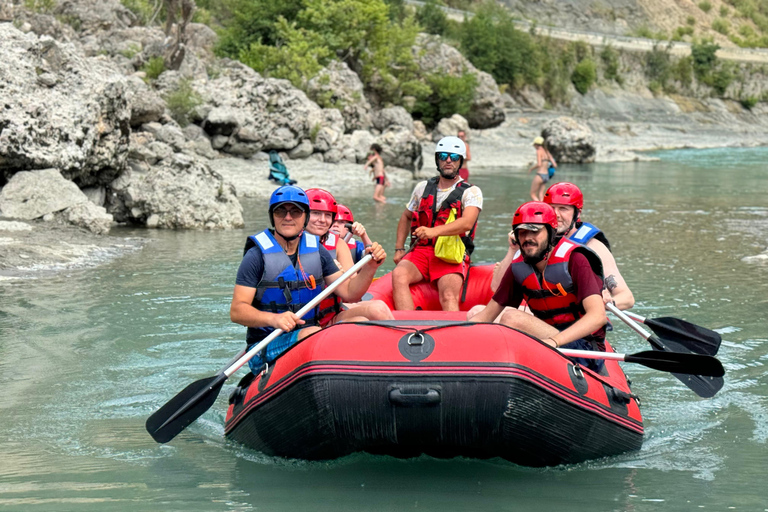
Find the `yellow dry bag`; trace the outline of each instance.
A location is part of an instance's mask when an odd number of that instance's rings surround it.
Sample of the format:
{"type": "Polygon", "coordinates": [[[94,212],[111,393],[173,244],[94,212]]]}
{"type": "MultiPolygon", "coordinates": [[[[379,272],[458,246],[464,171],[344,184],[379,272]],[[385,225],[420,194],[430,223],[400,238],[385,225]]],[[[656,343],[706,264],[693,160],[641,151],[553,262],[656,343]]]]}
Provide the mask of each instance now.
{"type": "MultiPolygon", "coordinates": [[[[463,262],[465,253],[465,246],[459,235],[452,235],[448,236],[438,236],[434,249],[435,256],[448,263],[458,264],[463,262]]],[[[456,221],[456,208],[452,208],[446,223],[447,224],[456,221]]]]}

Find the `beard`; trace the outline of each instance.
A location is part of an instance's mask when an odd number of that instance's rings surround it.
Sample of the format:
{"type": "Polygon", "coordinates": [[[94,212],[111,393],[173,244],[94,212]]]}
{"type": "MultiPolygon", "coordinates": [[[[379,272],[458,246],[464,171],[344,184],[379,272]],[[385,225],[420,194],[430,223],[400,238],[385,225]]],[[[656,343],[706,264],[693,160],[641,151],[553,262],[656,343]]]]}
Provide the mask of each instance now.
{"type": "Polygon", "coordinates": [[[450,173],[450,174],[445,171],[442,169],[438,168],[438,171],[441,176],[446,179],[451,180],[455,178],[459,174],[459,170],[455,168],[454,172],[450,173]]]}
{"type": "Polygon", "coordinates": [[[526,252],[527,247],[522,247],[521,249],[523,256],[523,261],[527,264],[533,266],[537,264],[545,258],[549,248],[547,245],[544,245],[539,248],[535,252],[531,253],[526,252]]]}

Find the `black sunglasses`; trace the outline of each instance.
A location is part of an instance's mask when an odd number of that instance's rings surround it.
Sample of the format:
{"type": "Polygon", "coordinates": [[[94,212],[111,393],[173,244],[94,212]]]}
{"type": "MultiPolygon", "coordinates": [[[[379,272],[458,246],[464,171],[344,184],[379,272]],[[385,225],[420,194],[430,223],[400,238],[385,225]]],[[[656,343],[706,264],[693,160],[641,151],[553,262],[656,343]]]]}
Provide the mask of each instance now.
{"type": "Polygon", "coordinates": [[[445,161],[449,158],[450,158],[452,162],[458,162],[461,157],[461,155],[454,153],[442,152],[438,152],[437,156],[440,161],[445,161]]]}

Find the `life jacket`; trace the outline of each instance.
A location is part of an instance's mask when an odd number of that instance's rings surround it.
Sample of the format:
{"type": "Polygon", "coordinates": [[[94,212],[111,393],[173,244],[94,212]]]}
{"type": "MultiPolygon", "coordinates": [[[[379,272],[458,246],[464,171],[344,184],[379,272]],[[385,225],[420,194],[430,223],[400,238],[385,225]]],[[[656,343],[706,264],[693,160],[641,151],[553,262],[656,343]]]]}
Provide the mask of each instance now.
{"type": "Polygon", "coordinates": [[[339,241],[338,236],[334,233],[328,231],[326,239],[322,244],[331,255],[333,259],[337,259],[336,252],[336,248],[339,241]]]}
{"type": "MultiPolygon", "coordinates": [[[[538,318],[562,331],[584,316],[585,310],[577,298],[573,281],[568,268],[571,255],[577,252],[584,254],[593,270],[602,280],[603,276],[602,264],[598,255],[587,247],[564,238],[553,248],[540,282],[534,267],[525,262],[521,253],[518,253],[511,263],[511,268],[516,285],[521,287],[529,307],[534,315],[538,318]]],[[[593,339],[598,345],[602,345],[602,340],[593,339]]],[[[598,347],[601,351],[604,347],[598,347]]]]}
{"type": "Polygon", "coordinates": [[[352,257],[354,263],[356,263],[364,256],[365,250],[365,245],[361,241],[357,241],[353,239],[346,242],[349,247],[352,257]]]}
{"type": "MultiPolygon", "coordinates": [[[[287,311],[297,312],[315,297],[321,293],[324,287],[324,280],[320,255],[318,237],[304,231],[300,238],[296,267],[268,229],[258,234],[249,236],[246,242],[245,253],[254,246],[258,246],[262,254],[264,269],[261,279],[256,288],[256,293],[252,305],[260,310],[275,313],[281,313],[287,311]]],[[[249,328],[247,336],[248,346],[256,343],[268,336],[275,328],[269,327],[249,328]]],[[[307,323],[303,326],[316,324],[319,308],[315,308],[301,318],[307,323]]]]}
{"type": "Polygon", "coordinates": [[[583,222],[577,222],[575,226],[577,230],[574,234],[568,237],[571,240],[583,245],[585,245],[593,238],[603,243],[610,252],[610,244],[604,233],[598,228],[591,224],[583,222]]]}
{"type": "MultiPolygon", "coordinates": [[[[448,219],[452,209],[456,208],[456,219],[460,218],[463,212],[462,203],[462,197],[464,193],[471,185],[463,181],[459,182],[439,207],[436,203],[437,188],[440,177],[436,176],[428,180],[417,210],[414,214],[411,221],[411,235],[420,226],[432,227],[444,225],[448,219]]],[[[465,260],[469,258],[474,249],[474,239],[477,223],[474,224],[468,234],[460,236],[466,248],[465,260]]],[[[418,239],[416,243],[420,245],[433,246],[437,239],[418,239]]]]}
{"type": "MultiPolygon", "coordinates": [[[[336,294],[331,294],[330,296],[320,302],[318,313],[318,324],[324,326],[338,313],[342,310],[341,306],[342,302],[336,294]]],[[[326,239],[322,244],[331,255],[334,260],[336,260],[337,256],[336,248],[338,243],[341,242],[340,238],[334,233],[328,232],[326,239]]]]}

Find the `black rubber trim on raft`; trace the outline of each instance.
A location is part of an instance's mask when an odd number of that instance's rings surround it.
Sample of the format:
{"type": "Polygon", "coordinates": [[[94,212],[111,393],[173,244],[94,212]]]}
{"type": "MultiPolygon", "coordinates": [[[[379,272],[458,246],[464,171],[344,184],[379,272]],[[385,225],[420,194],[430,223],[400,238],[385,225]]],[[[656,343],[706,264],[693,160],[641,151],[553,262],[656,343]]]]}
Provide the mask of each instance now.
{"type": "Polygon", "coordinates": [[[239,421],[227,424],[226,436],[269,455],[315,459],[332,459],[357,451],[386,454],[397,457],[413,457],[424,453],[437,457],[469,456],[475,458],[502,457],[515,463],[533,466],[544,466],[575,462],[640,449],[643,437],[642,423],[630,418],[620,418],[608,407],[569,393],[557,393],[555,388],[542,388],[542,380],[525,368],[506,376],[448,376],[427,374],[401,375],[354,375],[347,372],[299,376],[284,389],[250,412],[238,410],[239,421]],[[389,391],[394,383],[402,386],[410,383],[429,388],[452,389],[453,403],[444,403],[445,411],[436,403],[417,409],[399,407],[394,411],[389,401],[389,391]],[[486,398],[482,411],[469,412],[458,406],[481,391],[486,398]],[[362,401],[374,407],[370,414],[360,415],[350,404],[362,401]],[[446,425],[462,425],[468,421],[475,425],[475,430],[453,429],[446,425]],[[543,422],[533,427],[528,420],[531,414],[540,416],[543,422]],[[328,411],[341,411],[342,417],[338,417],[328,411]],[[303,404],[299,412],[296,403],[303,404]]]}

